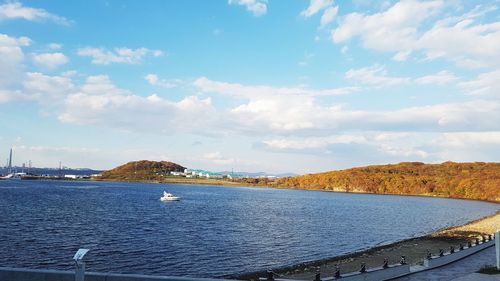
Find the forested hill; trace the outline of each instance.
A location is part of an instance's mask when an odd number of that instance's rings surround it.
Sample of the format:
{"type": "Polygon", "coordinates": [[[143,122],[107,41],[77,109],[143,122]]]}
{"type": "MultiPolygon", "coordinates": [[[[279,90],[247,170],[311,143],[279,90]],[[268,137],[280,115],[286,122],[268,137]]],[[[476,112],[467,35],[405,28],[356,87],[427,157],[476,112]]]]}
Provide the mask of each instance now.
{"type": "Polygon", "coordinates": [[[172,162],[164,161],[151,161],[144,160],[138,161],[130,162],[110,170],[103,172],[100,179],[105,180],[115,180],[136,181],[157,180],[173,171],[178,172],[184,172],[185,167],[172,162]]]}
{"type": "Polygon", "coordinates": [[[426,164],[418,162],[406,162],[392,165],[378,165],[314,174],[278,179],[274,184],[281,187],[286,187],[306,189],[314,189],[349,192],[363,192],[381,194],[394,194],[417,195],[439,196],[455,198],[474,199],[500,202],[500,163],[485,163],[481,162],[469,163],[461,163],[447,162],[440,164],[426,164]]]}

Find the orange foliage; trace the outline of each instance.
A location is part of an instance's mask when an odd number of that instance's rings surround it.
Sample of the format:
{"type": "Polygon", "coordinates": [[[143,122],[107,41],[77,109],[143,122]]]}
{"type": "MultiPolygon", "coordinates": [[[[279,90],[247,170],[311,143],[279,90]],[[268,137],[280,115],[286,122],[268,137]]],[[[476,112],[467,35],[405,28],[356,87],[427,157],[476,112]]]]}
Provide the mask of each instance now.
{"type": "Polygon", "coordinates": [[[469,163],[461,163],[447,162],[440,164],[426,164],[418,162],[407,162],[391,165],[379,165],[336,171],[277,179],[272,185],[279,187],[286,187],[306,189],[316,189],[347,192],[362,192],[382,194],[399,194],[437,196],[441,196],[455,198],[474,199],[500,202],[500,163],[485,163],[481,162],[469,163]]]}

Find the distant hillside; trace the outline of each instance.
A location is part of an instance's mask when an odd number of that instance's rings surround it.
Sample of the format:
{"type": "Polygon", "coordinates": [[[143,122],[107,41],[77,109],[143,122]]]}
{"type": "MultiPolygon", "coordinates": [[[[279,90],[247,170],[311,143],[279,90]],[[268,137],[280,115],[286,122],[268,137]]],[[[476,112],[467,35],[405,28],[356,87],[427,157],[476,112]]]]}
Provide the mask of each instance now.
{"type": "Polygon", "coordinates": [[[159,162],[153,161],[141,160],[143,161],[137,161],[131,162],[107,171],[103,172],[101,178],[99,179],[106,180],[133,181],[154,180],[158,180],[167,175],[172,171],[183,172],[185,167],[172,162],[164,161],[159,162]]]}
{"type": "Polygon", "coordinates": [[[399,194],[418,195],[439,196],[455,198],[474,199],[500,202],[500,163],[461,163],[447,162],[440,164],[426,164],[418,162],[408,162],[391,165],[381,165],[371,166],[293,177],[282,178],[272,183],[261,183],[282,187],[349,192],[363,192],[381,194],[399,194]]]}

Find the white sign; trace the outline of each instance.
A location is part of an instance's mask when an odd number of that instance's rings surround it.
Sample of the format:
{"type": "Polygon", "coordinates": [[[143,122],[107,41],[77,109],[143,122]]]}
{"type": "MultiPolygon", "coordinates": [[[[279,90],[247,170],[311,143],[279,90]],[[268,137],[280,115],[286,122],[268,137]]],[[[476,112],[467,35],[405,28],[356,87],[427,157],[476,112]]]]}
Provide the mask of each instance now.
{"type": "Polygon", "coordinates": [[[75,254],[73,258],[75,261],[79,261],[83,259],[84,255],[90,250],[88,249],[79,249],[75,254]]]}

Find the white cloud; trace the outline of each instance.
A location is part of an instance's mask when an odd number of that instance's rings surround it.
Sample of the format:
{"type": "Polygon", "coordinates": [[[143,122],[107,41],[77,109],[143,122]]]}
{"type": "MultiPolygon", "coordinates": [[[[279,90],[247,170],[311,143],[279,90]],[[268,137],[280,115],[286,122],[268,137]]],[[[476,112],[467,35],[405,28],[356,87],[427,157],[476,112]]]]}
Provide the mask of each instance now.
{"type": "Polygon", "coordinates": [[[199,134],[242,133],[246,135],[271,135],[320,136],[345,131],[380,130],[388,132],[410,131],[419,132],[493,131],[500,130],[500,103],[494,100],[481,100],[404,108],[390,111],[353,110],[343,105],[325,103],[320,97],[326,94],[331,95],[333,90],[315,90],[299,88],[278,88],[267,86],[251,86],[210,80],[203,77],[193,81],[194,86],[203,93],[212,93],[236,99],[239,103],[230,107],[215,109],[210,98],[202,99],[195,96],[188,96],[179,101],[170,101],[157,95],[139,96],[115,86],[107,75],[90,76],[83,85],[75,86],[68,76],[49,76],[39,73],[28,73],[22,90],[0,92],[0,99],[4,102],[9,101],[16,97],[59,107],[55,111],[63,122],[101,126],[130,131],[153,131],[158,133],[187,132],[199,134]]]}
{"type": "Polygon", "coordinates": [[[3,46],[16,46],[14,47],[29,46],[31,43],[31,39],[30,39],[27,37],[21,37],[17,38],[13,37],[9,37],[8,35],[4,34],[0,34],[0,42],[2,45],[3,46]]]}
{"type": "Polygon", "coordinates": [[[62,44],[55,43],[52,43],[48,44],[48,47],[52,50],[58,50],[62,49],[62,44]]]}
{"type": "Polygon", "coordinates": [[[178,87],[181,82],[180,80],[169,80],[161,79],[155,74],[147,74],[144,78],[148,83],[154,86],[158,86],[164,88],[173,88],[178,87]]]}
{"type": "Polygon", "coordinates": [[[143,78],[147,81],[152,85],[157,85],[159,81],[159,79],[157,75],[155,74],[148,74],[143,78]]]}
{"type": "Polygon", "coordinates": [[[61,73],[61,76],[68,77],[73,77],[79,73],[75,70],[67,70],[69,71],[65,71],[61,73]]]}
{"type": "Polygon", "coordinates": [[[357,13],[351,13],[342,18],[338,27],[332,31],[332,38],[335,43],[341,43],[349,40],[354,37],[359,36],[365,47],[381,50],[390,51],[399,51],[402,49],[407,50],[412,48],[418,25],[438,11],[443,5],[443,1],[431,1],[421,2],[413,0],[402,1],[397,3],[384,12],[376,13],[372,15],[365,15],[357,13]]]}
{"type": "Polygon", "coordinates": [[[422,148],[422,145],[427,143],[425,138],[420,138],[415,141],[415,134],[409,133],[397,133],[357,132],[359,133],[341,134],[337,134],[325,137],[314,137],[275,139],[262,142],[262,148],[269,151],[276,152],[308,154],[322,156],[326,155],[330,158],[336,159],[343,158],[350,158],[350,161],[364,161],[384,157],[384,159],[392,159],[389,161],[407,161],[411,159],[416,159],[423,160],[428,158],[431,154],[422,148]],[[380,138],[379,135],[399,135],[394,138],[380,138]]]}
{"type": "Polygon", "coordinates": [[[35,72],[28,72],[23,74],[22,87],[15,90],[0,90],[0,103],[18,101],[28,101],[35,102],[53,109],[61,105],[64,101],[65,97],[73,92],[74,86],[70,78],[62,76],[50,76],[35,72]]]}
{"type": "Polygon", "coordinates": [[[290,96],[296,95],[301,96],[331,96],[349,94],[360,90],[356,87],[351,87],[317,90],[305,88],[293,87],[274,87],[262,85],[253,86],[249,86],[236,83],[230,83],[219,81],[214,81],[204,77],[200,77],[194,81],[193,85],[203,92],[211,92],[236,97],[255,98],[279,95],[290,96]]]}
{"type": "Polygon", "coordinates": [[[411,134],[407,132],[382,132],[374,135],[373,138],[376,141],[384,142],[385,141],[392,141],[399,140],[411,137],[411,138],[415,137],[415,134],[411,134]]]}
{"type": "Polygon", "coordinates": [[[107,76],[90,76],[80,89],[66,98],[59,120],[66,123],[85,124],[108,127],[120,130],[140,132],[145,131],[166,134],[183,131],[194,131],[202,129],[213,121],[216,115],[210,99],[200,99],[194,96],[189,96],[177,102],[166,100],[157,95],[152,95],[145,97],[132,94],[128,91],[116,87],[107,76]]]}
{"type": "Polygon", "coordinates": [[[388,76],[385,67],[380,65],[373,65],[373,66],[356,69],[351,69],[346,72],[345,78],[351,80],[356,81],[362,84],[377,86],[391,86],[405,84],[410,82],[410,79],[406,77],[392,77],[388,76]]]}
{"type": "Polygon", "coordinates": [[[432,132],[375,132],[366,131],[344,134],[337,134],[326,137],[307,137],[301,138],[293,137],[263,141],[258,147],[273,152],[308,154],[332,159],[336,162],[340,161],[354,165],[390,163],[405,161],[421,161],[433,163],[438,163],[451,160],[460,162],[475,161],[497,161],[500,153],[496,148],[500,145],[500,131],[470,132],[450,132],[446,133],[432,132]]]}
{"type": "Polygon", "coordinates": [[[429,153],[423,150],[419,149],[411,148],[407,146],[396,146],[385,144],[383,144],[379,146],[379,150],[384,153],[395,156],[402,157],[417,157],[421,159],[426,159],[429,155],[429,153]]]}
{"type": "Polygon", "coordinates": [[[0,104],[18,100],[20,100],[24,98],[20,92],[19,91],[15,91],[7,90],[0,89],[0,104]]]}
{"type": "Polygon", "coordinates": [[[57,52],[59,53],[50,53],[34,54],[32,55],[32,59],[35,65],[42,68],[49,69],[53,69],[61,65],[62,65],[66,64],[69,60],[64,54],[57,52]]]}
{"type": "Polygon", "coordinates": [[[95,156],[101,156],[107,152],[94,148],[79,147],[59,146],[55,147],[47,146],[31,146],[19,144],[12,147],[16,156],[17,161],[14,165],[21,165],[21,161],[27,161],[27,159],[37,159],[32,163],[36,167],[57,167],[60,160],[62,160],[62,164],[66,166],[82,168],[95,168],[96,164],[101,165],[102,161],[96,161],[95,156]]]}
{"type": "Polygon", "coordinates": [[[228,110],[226,118],[230,129],[253,134],[271,134],[322,135],[345,130],[422,131],[448,132],[455,131],[474,131],[497,130],[500,126],[500,102],[480,100],[465,102],[449,103],[405,108],[389,111],[351,110],[343,105],[327,104],[317,99],[317,93],[294,88],[275,88],[267,86],[248,86],[226,82],[212,81],[206,78],[200,78],[193,83],[203,92],[212,93],[238,98],[246,101],[228,110]]]}
{"type": "Polygon", "coordinates": [[[329,7],[333,5],[333,0],[310,0],[309,5],[306,9],[301,12],[301,16],[308,17],[310,17],[314,15],[320,11],[329,7]]]}
{"type": "MultiPolygon", "coordinates": [[[[26,73],[26,80],[21,89],[17,91],[0,90],[0,102],[12,100],[14,96],[21,99],[37,102],[44,106],[52,106],[59,120],[64,123],[97,126],[123,131],[163,134],[184,133],[204,135],[241,134],[258,138],[264,136],[270,137],[255,147],[274,152],[309,154],[318,157],[328,156],[343,163],[361,164],[382,159],[392,162],[421,160],[436,161],[453,154],[456,160],[474,159],[472,155],[482,155],[485,150],[480,144],[489,149],[497,144],[500,127],[500,102],[496,100],[480,100],[404,108],[396,110],[355,110],[343,105],[325,102],[323,90],[296,88],[279,88],[263,85],[253,86],[210,80],[203,76],[192,83],[199,92],[222,95],[224,99],[235,98],[229,107],[216,109],[211,98],[189,96],[177,101],[169,100],[157,95],[140,96],[118,87],[105,75],[91,76],[81,85],[75,85],[70,76],[50,76],[39,73],[26,73]],[[468,151],[467,145],[482,138],[473,148],[474,153],[468,151]]],[[[239,161],[217,152],[203,154],[199,161],[216,165],[243,165],[239,161]]],[[[147,78],[154,84],[162,80],[153,74],[147,78]]],[[[492,159],[485,154],[477,159],[492,159]]],[[[435,83],[442,80],[423,79],[435,83]]]]}
{"type": "Polygon", "coordinates": [[[448,147],[456,147],[465,148],[471,144],[474,144],[478,146],[485,145],[500,145],[500,132],[496,131],[492,131],[488,132],[468,132],[448,133],[444,133],[438,140],[443,143],[441,144],[448,147]]]}
{"type": "Polygon", "coordinates": [[[320,27],[322,28],[326,26],[332,22],[335,18],[337,16],[338,10],[338,6],[334,6],[336,7],[331,7],[327,8],[321,18],[320,23],[320,27]]]}
{"type": "Polygon", "coordinates": [[[466,94],[482,96],[489,96],[493,97],[500,98],[500,83],[499,85],[500,77],[500,70],[496,70],[480,74],[479,74],[477,78],[473,80],[462,82],[458,84],[459,86],[466,94]]]}
{"type": "Polygon", "coordinates": [[[393,56],[393,60],[400,62],[405,61],[407,60],[411,53],[411,51],[400,51],[393,56]]]}
{"type": "Polygon", "coordinates": [[[424,51],[429,59],[433,59],[441,57],[454,61],[457,65],[465,67],[473,67],[498,66],[500,59],[500,55],[497,48],[500,43],[500,26],[498,22],[493,23],[475,24],[476,19],[472,17],[464,19],[446,20],[439,22],[431,29],[423,34],[416,43],[416,46],[424,51]]]}
{"type": "Polygon", "coordinates": [[[254,16],[261,16],[267,13],[267,1],[259,0],[228,0],[229,5],[241,5],[246,7],[247,11],[251,12],[254,16]]]}
{"type": "Polygon", "coordinates": [[[26,99],[35,101],[49,105],[60,105],[64,100],[67,95],[73,92],[74,86],[70,78],[61,76],[48,76],[41,73],[34,73],[28,72],[23,83],[23,93],[26,99]]]}
{"type": "Polygon", "coordinates": [[[98,64],[107,65],[113,63],[140,64],[145,56],[149,56],[158,57],[163,55],[163,52],[159,50],[152,50],[145,48],[132,49],[128,48],[116,48],[112,51],[107,50],[102,48],[96,48],[88,47],[78,49],[77,53],[79,56],[90,57],[92,58],[92,64],[98,64]]]}
{"type": "Polygon", "coordinates": [[[458,78],[452,73],[448,71],[444,70],[433,75],[429,75],[420,77],[414,80],[418,84],[435,84],[442,85],[454,82],[458,80],[458,78]]]}
{"type": "Polygon", "coordinates": [[[80,87],[82,93],[86,95],[93,95],[97,96],[104,95],[129,95],[130,93],[129,91],[122,89],[116,87],[111,80],[107,75],[96,75],[87,77],[85,84],[80,87]]]}
{"type": "Polygon", "coordinates": [[[307,138],[293,139],[279,139],[267,140],[262,142],[267,149],[291,151],[316,150],[316,149],[323,150],[332,145],[337,144],[351,144],[355,143],[360,144],[365,144],[369,142],[364,136],[358,135],[334,135],[336,136],[324,137],[307,138]]]}
{"type": "Polygon", "coordinates": [[[65,18],[57,15],[52,14],[43,9],[27,7],[23,6],[20,2],[15,1],[13,2],[8,2],[0,5],[0,20],[7,20],[22,19],[30,21],[50,21],[54,22],[58,24],[66,25],[70,25],[71,22],[65,18]]]}
{"type": "Polygon", "coordinates": [[[324,10],[320,20],[320,30],[328,25],[334,20],[337,15],[338,11],[338,6],[333,6],[333,0],[310,0],[308,7],[299,14],[302,16],[308,18],[324,10]]]}
{"type": "Polygon", "coordinates": [[[370,85],[382,87],[383,86],[393,86],[412,83],[425,85],[426,84],[433,84],[442,85],[457,81],[459,79],[454,74],[448,71],[444,70],[434,74],[419,77],[413,79],[409,77],[396,77],[388,76],[388,73],[384,66],[378,65],[371,66],[357,69],[350,69],[345,74],[345,79],[353,80],[365,85],[370,85]]]}
{"type": "Polygon", "coordinates": [[[497,8],[479,6],[472,11],[460,16],[449,16],[445,13],[446,3],[440,0],[430,1],[401,0],[384,11],[372,14],[350,13],[340,19],[339,26],[331,31],[333,43],[344,43],[353,38],[359,38],[365,48],[388,52],[395,52],[394,61],[406,61],[410,54],[419,51],[425,54],[427,60],[439,58],[445,58],[463,67],[476,67],[497,66],[500,61],[500,53],[496,50],[500,42],[500,26],[498,22],[488,23],[486,19],[479,19],[497,8]],[[432,22],[433,17],[438,14],[444,15],[444,19],[432,22]]]}
{"type": "Polygon", "coordinates": [[[236,163],[236,160],[233,158],[224,157],[221,153],[217,151],[218,152],[213,152],[205,153],[203,156],[204,159],[211,163],[215,165],[222,166],[232,165],[236,163]]]}
{"type": "Polygon", "coordinates": [[[22,74],[22,68],[21,64],[23,61],[25,56],[22,47],[27,46],[31,43],[30,39],[26,37],[21,37],[17,38],[8,36],[4,34],[0,34],[0,85],[5,87],[17,83],[20,78],[22,74]]]}
{"type": "Polygon", "coordinates": [[[500,155],[500,151],[497,149],[500,144],[500,131],[489,131],[487,132],[467,132],[445,133],[438,136],[428,145],[435,151],[439,161],[455,161],[459,162],[470,161],[474,161],[497,162],[500,155]]]}

